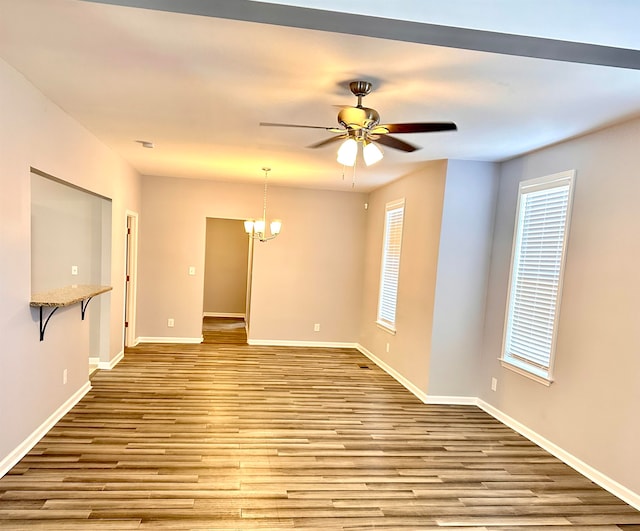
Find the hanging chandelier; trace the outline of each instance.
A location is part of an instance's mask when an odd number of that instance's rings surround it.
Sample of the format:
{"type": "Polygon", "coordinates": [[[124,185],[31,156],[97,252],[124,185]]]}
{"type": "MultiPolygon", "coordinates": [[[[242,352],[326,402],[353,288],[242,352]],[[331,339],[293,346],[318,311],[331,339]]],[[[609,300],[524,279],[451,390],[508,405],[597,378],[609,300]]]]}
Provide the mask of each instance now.
{"type": "Polygon", "coordinates": [[[282,222],[279,220],[274,220],[269,224],[270,232],[270,236],[266,235],[267,219],[266,215],[267,207],[267,184],[268,174],[272,169],[268,167],[264,167],[261,169],[265,172],[263,205],[263,214],[262,219],[254,220],[248,220],[244,221],[244,225],[245,231],[251,238],[256,239],[262,242],[268,241],[275,238],[281,232],[282,222]]]}

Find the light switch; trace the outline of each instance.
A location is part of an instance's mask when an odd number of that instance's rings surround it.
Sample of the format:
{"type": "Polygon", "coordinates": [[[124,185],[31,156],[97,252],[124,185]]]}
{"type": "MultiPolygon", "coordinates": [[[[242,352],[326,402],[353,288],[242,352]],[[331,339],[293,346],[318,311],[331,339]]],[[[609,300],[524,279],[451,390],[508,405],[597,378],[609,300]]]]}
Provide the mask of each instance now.
{"type": "Polygon", "coordinates": [[[196,273],[196,268],[194,266],[190,266],[189,269],[189,275],[194,276],[196,273]]]}

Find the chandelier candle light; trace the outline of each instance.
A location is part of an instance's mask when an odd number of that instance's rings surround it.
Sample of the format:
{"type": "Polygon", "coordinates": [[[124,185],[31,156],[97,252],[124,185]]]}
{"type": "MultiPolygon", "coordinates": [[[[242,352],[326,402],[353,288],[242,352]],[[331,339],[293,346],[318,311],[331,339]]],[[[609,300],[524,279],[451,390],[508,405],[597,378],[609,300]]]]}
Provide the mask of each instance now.
{"type": "Polygon", "coordinates": [[[262,169],[265,173],[263,205],[263,214],[262,219],[256,220],[246,220],[244,223],[245,232],[252,238],[256,239],[262,242],[268,241],[275,238],[281,232],[282,222],[279,220],[273,220],[270,224],[270,236],[266,236],[266,223],[267,219],[266,215],[267,205],[267,180],[268,174],[271,169],[272,168],[264,167],[262,169]]]}

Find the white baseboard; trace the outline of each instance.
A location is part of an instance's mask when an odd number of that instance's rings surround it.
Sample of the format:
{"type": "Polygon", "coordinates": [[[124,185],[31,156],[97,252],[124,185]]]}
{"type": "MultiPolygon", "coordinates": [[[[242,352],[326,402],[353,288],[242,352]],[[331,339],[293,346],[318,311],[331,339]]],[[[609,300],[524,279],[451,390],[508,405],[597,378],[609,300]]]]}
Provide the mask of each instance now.
{"type": "Polygon", "coordinates": [[[425,403],[433,405],[472,405],[477,406],[478,401],[476,397],[458,396],[449,396],[427,395],[425,403]]]}
{"type": "Polygon", "coordinates": [[[424,392],[390,366],[358,343],[355,348],[372,361],[379,367],[386,372],[402,385],[424,403],[427,403],[428,397],[424,392]]]}
{"type": "Polygon", "coordinates": [[[56,423],[80,401],[92,388],[90,382],[87,381],[84,385],[69,398],[17,447],[0,462],[0,478],[2,477],[25,456],[56,423]]]}
{"type": "Polygon", "coordinates": [[[496,408],[480,399],[477,399],[477,405],[482,409],[492,416],[539,446],[578,472],[636,509],[640,511],[640,494],[634,492],[620,484],[542,436],[496,408]]]}
{"type": "Polygon", "coordinates": [[[246,314],[242,313],[238,313],[220,312],[203,312],[203,317],[210,317],[233,318],[240,318],[244,319],[246,314]]]}
{"type": "Polygon", "coordinates": [[[180,337],[141,337],[137,338],[137,343],[148,343],[183,344],[198,344],[203,343],[204,339],[202,336],[198,338],[180,337]]]}
{"type": "Polygon", "coordinates": [[[482,409],[490,415],[539,446],[598,485],[634,508],[640,511],[640,494],[634,492],[587,464],[534,431],[477,397],[441,396],[427,395],[392,368],[374,355],[361,345],[357,345],[357,349],[422,401],[426,404],[459,405],[474,405],[482,409]]]}
{"type": "Polygon", "coordinates": [[[248,339],[248,344],[252,346],[287,346],[298,347],[321,348],[357,348],[355,343],[330,342],[308,341],[284,340],[272,340],[248,339]]]}
{"type": "Polygon", "coordinates": [[[110,370],[114,368],[124,357],[124,351],[120,351],[116,356],[109,361],[107,362],[99,362],[98,364],[98,368],[102,370],[110,370]]]}

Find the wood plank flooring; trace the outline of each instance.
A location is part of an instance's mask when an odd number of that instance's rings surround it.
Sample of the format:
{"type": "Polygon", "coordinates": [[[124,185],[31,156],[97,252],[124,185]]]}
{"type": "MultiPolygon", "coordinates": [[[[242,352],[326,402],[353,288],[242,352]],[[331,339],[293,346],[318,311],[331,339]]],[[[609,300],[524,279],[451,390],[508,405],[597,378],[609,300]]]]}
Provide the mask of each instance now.
{"type": "Polygon", "coordinates": [[[146,345],[127,350],[124,360],[112,371],[99,371],[92,377],[93,389],[0,482],[0,529],[223,530],[427,530],[439,528],[481,530],[597,529],[604,531],[640,529],[640,514],[474,406],[426,406],[355,350],[258,347],[244,345],[204,344],[200,345],[146,345]]]}
{"type": "Polygon", "coordinates": [[[240,318],[218,317],[203,317],[203,333],[204,343],[211,344],[247,344],[247,337],[244,319],[240,318]]]}

